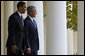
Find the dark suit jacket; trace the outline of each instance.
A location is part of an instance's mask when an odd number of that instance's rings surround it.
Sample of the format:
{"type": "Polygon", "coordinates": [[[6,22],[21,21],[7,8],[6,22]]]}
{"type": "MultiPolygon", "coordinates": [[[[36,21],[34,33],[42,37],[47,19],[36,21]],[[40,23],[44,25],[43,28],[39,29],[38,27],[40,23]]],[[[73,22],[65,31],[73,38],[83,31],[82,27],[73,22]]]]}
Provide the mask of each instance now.
{"type": "Polygon", "coordinates": [[[23,39],[24,33],[23,34],[24,30],[24,26],[22,24],[21,19],[18,13],[19,12],[17,12],[13,13],[9,18],[8,25],[8,37],[6,46],[10,48],[12,44],[13,45],[16,45],[19,50],[20,50],[24,47],[23,46],[24,41],[23,43],[24,37],[23,39]]]}
{"type": "MultiPolygon", "coordinates": [[[[36,51],[39,50],[39,45],[38,32],[37,27],[35,27],[31,19],[27,16],[24,21],[25,33],[25,40],[26,48],[31,48],[32,51],[36,51]]],[[[36,25],[37,25],[37,24],[36,23],[36,25]]]]}

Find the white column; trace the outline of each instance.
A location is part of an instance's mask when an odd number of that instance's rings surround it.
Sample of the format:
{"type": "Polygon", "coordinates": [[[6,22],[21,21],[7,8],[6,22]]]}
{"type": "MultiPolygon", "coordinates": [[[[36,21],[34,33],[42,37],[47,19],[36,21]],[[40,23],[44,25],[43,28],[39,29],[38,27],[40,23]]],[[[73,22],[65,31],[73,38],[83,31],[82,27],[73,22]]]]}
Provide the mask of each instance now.
{"type": "Polygon", "coordinates": [[[73,32],[73,47],[74,55],[78,54],[77,53],[77,42],[78,34],[77,33],[79,32],[73,32]]]}
{"type": "Polygon", "coordinates": [[[46,15],[45,17],[46,13],[46,1],[43,1],[43,10],[44,22],[44,52],[45,50],[44,55],[46,55],[46,15]]]}
{"type": "Polygon", "coordinates": [[[32,5],[36,7],[37,11],[37,14],[36,19],[35,19],[38,27],[39,39],[39,46],[40,48],[38,54],[40,55],[44,55],[44,29],[43,16],[43,1],[27,1],[27,6],[28,6],[32,5]]]}
{"type": "Polygon", "coordinates": [[[78,51],[78,55],[84,55],[84,1],[78,1],[78,49],[77,47],[78,51]]]}
{"type": "Polygon", "coordinates": [[[4,55],[4,1],[1,1],[1,55],[4,55]]]}
{"type": "Polygon", "coordinates": [[[4,36],[5,40],[4,38],[5,41],[5,45],[4,43],[5,49],[5,55],[7,53],[6,46],[8,35],[8,21],[9,17],[13,12],[13,1],[5,1],[4,4],[4,21],[5,19],[4,24],[4,29],[5,27],[4,31],[5,35],[4,36]]]}
{"type": "Polygon", "coordinates": [[[14,1],[14,12],[18,11],[17,10],[17,3],[20,1],[14,1]]]}
{"type": "Polygon", "coordinates": [[[47,27],[46,31],[47,29],[46,35],[47,33],[46,37],[47,35],[46,40],[46,54],[49,55],[67,55],[67,32],[66,28],[67,30],[66,23],[66,1],[48,1],[46,5],[47,10],[46,13],[47,17],[46,15],[47,19],[46,17],[47,21],[46,19],[47,24],[46,27],[47,25],[46,29],[47,27]]]}
{"type": "Polygon", "coordinates": [[[73,34],[73,30],[69,29],[67,29],[67,51],[68,55],[73,55],[73,47],[74,41],[73,43],[74,38],[73,34]]]}

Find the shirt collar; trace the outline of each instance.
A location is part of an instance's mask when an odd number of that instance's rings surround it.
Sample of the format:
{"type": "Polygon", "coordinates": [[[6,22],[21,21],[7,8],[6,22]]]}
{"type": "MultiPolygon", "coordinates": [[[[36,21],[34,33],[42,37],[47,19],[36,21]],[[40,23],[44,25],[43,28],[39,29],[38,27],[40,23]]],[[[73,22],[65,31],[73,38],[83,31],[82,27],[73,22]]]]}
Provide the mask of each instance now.
{"type": "Polygon", "coordinates": [[[17,11],[20,17],[21,17],[22,14],[21,13],[17,11]]]}
{"type": "Polygon", "coordinates": [[[29,14],[28,16],[33,22],[34,18],[32,18],[29,14]]]}

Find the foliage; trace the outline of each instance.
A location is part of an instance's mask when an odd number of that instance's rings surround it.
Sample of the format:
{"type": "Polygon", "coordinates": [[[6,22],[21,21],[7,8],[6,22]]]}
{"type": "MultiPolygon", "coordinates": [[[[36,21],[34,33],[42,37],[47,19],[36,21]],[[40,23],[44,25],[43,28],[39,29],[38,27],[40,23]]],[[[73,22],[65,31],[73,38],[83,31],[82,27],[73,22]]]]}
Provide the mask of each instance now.
{"type": "Polygon", "coordinates": [[[67,21],[67,29],[69,29],[69,28],[74,31],[75,31],[79,30],[77,28],[77,19],[78,21],[77,16],[78,16],[77,13],[77,1],[67,1],[66,4],[66,9],[67,21]],[[72,10],[71,11],[71,9],[72,9],[72,10]]]}

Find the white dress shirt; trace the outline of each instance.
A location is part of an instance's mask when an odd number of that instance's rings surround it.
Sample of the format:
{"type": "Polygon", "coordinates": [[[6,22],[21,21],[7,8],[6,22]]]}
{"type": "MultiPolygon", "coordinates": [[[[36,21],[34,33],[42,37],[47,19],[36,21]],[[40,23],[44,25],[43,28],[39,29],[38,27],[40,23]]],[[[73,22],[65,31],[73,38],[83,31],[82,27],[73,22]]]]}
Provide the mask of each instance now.
{"type": "Polygon", "coordinates": [[[35,19],[33,18],[29,15],[28,15],[31,20],[33,21],[35,19]]]}
{"type": "Polygon", "coordinates": [[[20,17],[21,17],[22,14],[21,13],[17,11],[20,17]]]}

